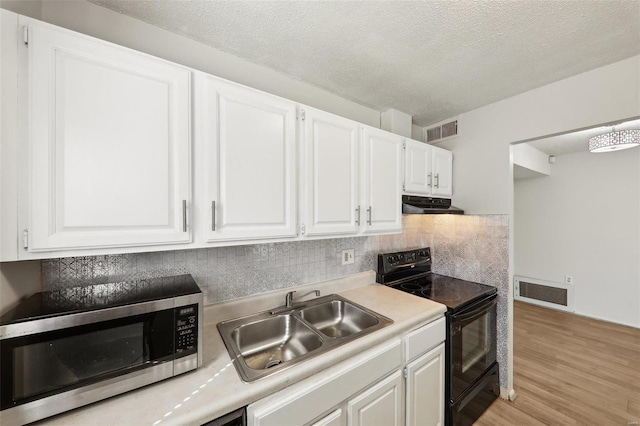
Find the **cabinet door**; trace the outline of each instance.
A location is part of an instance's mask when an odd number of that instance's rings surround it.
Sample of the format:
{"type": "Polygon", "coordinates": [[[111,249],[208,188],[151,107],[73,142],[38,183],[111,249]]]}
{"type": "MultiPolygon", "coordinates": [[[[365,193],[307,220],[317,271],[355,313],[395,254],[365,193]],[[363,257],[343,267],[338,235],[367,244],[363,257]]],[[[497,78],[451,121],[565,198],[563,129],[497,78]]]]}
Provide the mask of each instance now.
{"type": "Polygon", "coordinates": [[[198,115],[200,134],[206,147],[204,165],[208,200],[203,204],[207,241],[294,237],[296,221],[295,176],[296,107],[292,102],[204,75],[199,75],[196,89],[201,100],[202,113],[198,115]]]}
{"type": "Polygon", "coordinates": [[[312,426],[344,426],[346,423],[346,413],[341,409],[337,409],[321,419],[313,423],[312,426]]]}
{"type": "Polygon", "coordinates": [[[28,71],[29,193],[29,251],[47,251],[62,249],[108,247],[187,242],[191,240],[188,219],[190,204],[190,71],[185,68],[105,42],[29,20],[28,71]]]}
{"type": "Polygon", "coordinates": [[[404,170],[404,192],[409,194],[430,195],[433,178],[432,175],[432,147],[428,144],[412,140],[405,141],[404,170]]]}
{"type": "Polygon", "coordinates": [[[347,424],[350,426],[371,426],[378,425],[393,426],[395,425],[399,426],[403,424],[403,394],[402,390],[403,382],[401,372],[397,371],[348,402],[347,407],[347,424]]]}
{"type": "Polygon", "coordinates": [[[344,118],[309,108],[305,108],[303,125],[304,129],[303,154],[304,173],[303,210],[302,215],[306,235],[352,234],[357,233],[360,213],[358,195],[358,124],[344,118]]]}
{"type": "Polygon", "coordinates": [[[433,147],[433,182],[432,191],[433,195],[450,196],[452,195],[452,163],[453,153],[444,149],[433,147]]]}
{"type": "Polygon", "coordinates": [[[444,343],[440,345],[411,363],[407,367],[407,374],[406,411],[407,425],[426,426],[444,426],[444,391],[444,376],[445,372],[444,357],[444,343]]]}
{"type": "Polygon", "coordinates": [[[362,179],[363,195],[361,205],[363,210],[362,221],[364,233],[383,233],[400,232],[402,227],[401,212],[402,178],[402,137],[374,128],[366,127],[363,131],[363,154],[362,179]]]}

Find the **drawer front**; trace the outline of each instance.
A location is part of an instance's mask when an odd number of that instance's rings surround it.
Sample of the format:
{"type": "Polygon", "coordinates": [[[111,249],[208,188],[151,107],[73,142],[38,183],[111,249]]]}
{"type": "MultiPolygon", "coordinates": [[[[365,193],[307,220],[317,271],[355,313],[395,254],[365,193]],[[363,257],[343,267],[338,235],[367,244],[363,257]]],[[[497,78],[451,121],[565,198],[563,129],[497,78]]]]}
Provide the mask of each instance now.
{"type": "Polygon", "coordinates": [[[405,353],[406,361],[408,362],[438,345],[446,339],[446,319],[443,317],[439,319],[406,334],[405,337],[405,353]]]}
{"type": "Polygon", "coordinates": [[[394,342],[388,343],[376,348],[353,365],[345,368],[320,380],[315,376],[254,403],[247,407],[248,426],[275,426],[307,424],[314,419],[345,401],[353,395],[384,377],[394,370],[399,369],[402,363],[402,353],[401,343],[399,339],[394,342]]]}

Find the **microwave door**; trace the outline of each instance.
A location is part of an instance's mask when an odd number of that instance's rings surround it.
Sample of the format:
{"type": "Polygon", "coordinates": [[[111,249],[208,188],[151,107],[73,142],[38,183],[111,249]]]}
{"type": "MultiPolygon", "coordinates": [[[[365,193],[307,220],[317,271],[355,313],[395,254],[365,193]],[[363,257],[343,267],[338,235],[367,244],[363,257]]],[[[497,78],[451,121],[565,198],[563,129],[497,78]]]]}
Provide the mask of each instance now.
{"type": "Polygon", "coordinates": [[[173,335],[168,335],[165,330],[171,330],[174,320],[173,309],[156,312],[27,336],[2,341],[2,409],[28,402],[48,394],[56,394],[94,382],[129,373],[145,367],[150,364],[172,359],[174,348],[173,335]]]}

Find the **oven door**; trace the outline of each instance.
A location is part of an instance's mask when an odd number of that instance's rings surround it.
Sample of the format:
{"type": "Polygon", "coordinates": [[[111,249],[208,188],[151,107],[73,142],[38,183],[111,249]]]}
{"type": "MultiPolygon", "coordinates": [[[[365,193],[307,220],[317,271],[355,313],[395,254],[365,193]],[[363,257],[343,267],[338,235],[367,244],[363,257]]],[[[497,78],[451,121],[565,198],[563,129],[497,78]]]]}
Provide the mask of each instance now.
{"type": "Polygon", "coordinates": [[[449,341],[450,349],[450,386],[449,397],[451,402],[455,401],[463,392],[482,376],[484,372],[496,362],[496,312],[497,296],[493,295],[487,299],[477,302],[466,310],[450,315],[450,337],[449,341]]]}

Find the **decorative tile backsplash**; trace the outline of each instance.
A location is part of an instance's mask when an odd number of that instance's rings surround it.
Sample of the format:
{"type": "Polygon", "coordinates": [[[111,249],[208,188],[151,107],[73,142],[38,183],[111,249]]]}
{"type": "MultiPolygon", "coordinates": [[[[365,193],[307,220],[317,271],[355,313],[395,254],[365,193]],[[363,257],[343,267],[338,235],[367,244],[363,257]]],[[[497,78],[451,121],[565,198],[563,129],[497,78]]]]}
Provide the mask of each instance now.
{"type": "Polygon", "coordinates": [[[289,242],[162,252],[52,259],[42,261],[43,289],[51,290],[105,283],[110,281],[191,273],[205,294],[205,304],[336,278],[377,268],[377,253],[431,246],[432,250],[433,271],[440,274],[487,284],[498,288],[498,350],[501,366],[501,385],[506,386],[507,323],[508,265],[508,215],[463,216],[453,215],[403,215],[403,233],[392,235],[289,242]],[[341,252],[345,249],[355,249],[355,263],[341,266],[341,252]]]}
{"type": "Polygon", "coordinates": [[[242,246],[146,253],[62,258],[42,261],[43,288],[47,290],[104,283],[114,280],[190,273],[203,290],[207,304],[263,292],[331,279],[368,270],[376,270],[377,253],[428,246],[432,247],[434,261],[433,271],[443,274],[497,286],[504,281],[507,268],[507,217],[496,216],[405,215],[403,219],[403,233],[394,235],[362,237],[249,245],[242,246]],[[341,266],[342,249],[355,249],[355,264],[341,266]]]}

